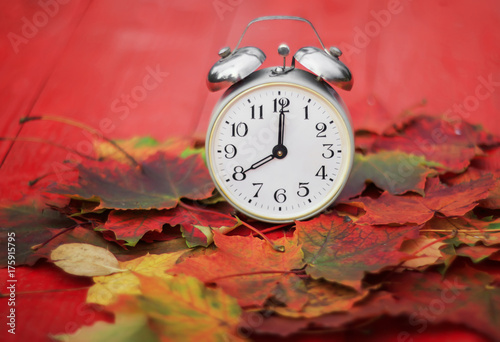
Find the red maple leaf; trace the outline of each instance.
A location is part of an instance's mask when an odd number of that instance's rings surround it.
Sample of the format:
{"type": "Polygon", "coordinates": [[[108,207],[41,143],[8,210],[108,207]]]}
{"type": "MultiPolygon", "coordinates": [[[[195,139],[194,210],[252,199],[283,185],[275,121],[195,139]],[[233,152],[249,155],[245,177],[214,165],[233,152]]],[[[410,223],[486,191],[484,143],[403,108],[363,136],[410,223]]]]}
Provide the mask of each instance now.
{"type": "Polygon", "coordinates": [[[341,217],[331,212],[305,222],[297,222],[297,230],[304,254],[305,262],[307,263],[306,272],[315,279],[322,278],[360,289],[362,280],[366,272],[377,272],[387,267],[396,265],[408,258],[407,254],[400,252],[399,248],[404,240],[408,238],[417,238],[419,226],[389,227],[385,226],[379,227],[357,225],[347,217],[341,217]]]}

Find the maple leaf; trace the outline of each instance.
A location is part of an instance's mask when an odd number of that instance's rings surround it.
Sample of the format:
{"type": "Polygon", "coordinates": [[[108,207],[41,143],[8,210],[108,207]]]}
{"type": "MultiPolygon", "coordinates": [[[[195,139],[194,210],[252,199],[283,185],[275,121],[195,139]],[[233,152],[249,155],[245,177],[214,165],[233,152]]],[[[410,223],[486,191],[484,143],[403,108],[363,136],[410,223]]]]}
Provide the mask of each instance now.
{"type": "Polygon", "coordinates": [[[461,183],[468,182],[476,180],[483,178],[487,174],[491,174],[495,180],[491,187],[487,198],[484,199],[479,202],[479,206],[491,209],[495,209],[500,208],[500,172],[495,171],[485,172],[481,170],[474,167],[470,167],[463,173],[452,177],[445,180],[446,183],[452,185],[457,185],[461,183]]]}
{"type": "Polygon", "coordinates": [[[440,164],[427,162],[424,157],[408,154],[398,151],[384,151],[374,154],[364,155],[357,153],[355,154],[353,167],[346,186],[342,192],[341,199],[347,199],[359,195],[365,188],[367,183],[373,183],[379,188],[387,191],[392,194],[402,194],[408,191],[412,191],[423,195],[425,184],[427,178],[435,175],[436,171],[432,170],[427,166],[437,166],[440,164]]]}
{"type": "Polygon", "coordinates": [[[500,324],[500,289],[495,284],[496,280],[495,276],[466,265],[452,268],[448,271],[444,279],[442,275],[436,272],[421,273],[417,272],[407,272],[400,274],[395,274],[387,280],[385,289],[398,299],[393,305],[384,304],[384,311],[394,316],[405,313],[410,315],[410,322],[417,331],[425,329],[431,324],[437,324],[441,322],[450,322],[458,324],[463,324],[480,332],[488,335],[495,340],[500,339],[500,332],[498,328],[500,324]]]}
{"type": "Polygon", "coordinates": [[[308,297],[307,303],[300,310],[296,310],[292,307],[274,307],[273,310],[280,315],[294,318],[303,317],[310,318],[333,312],[345,311],[350,310],[355,303],[363,299],[368,293],[367,291],[359,292],[350,287],[340,285],[336,283],[330,283],[323,280],[316,280],[312,279],[306,282],[306,289],[308,297]]]}
{"type": "Polygon", "coordinates": [[[437,264],[442,259],[442,255],[440,249],[441,247],[446,245],[445,243],[440,241],[440,239],[433,238],[429,238],[424,236],[419,236],[418,238],[404,241],[400,249],[401,251],[416,256],[413,258],[404,262],[403,265],[409,268],[415,268],[424,267],[437,264]]]}
{"type": "Polygon", "coordinates": [[[194,277],[180,276],[164,279],[157,277],[150,277],[137,273],[136,277],[140,280],[140,295],[122,295],[116,303],[110,305],[106,309],[115,314],[116,320],[114,324],[98,322],[92,326],[82,328],[72,335],[62,335],[58,337],[62,340],[77,341],[107,341],[111,340],[128,341],[219,341],[244,341],[238,335],[238,328],[241,312],[240,308],[235,300],[218,289],[208,289],[194,277]]]}
{"type": "Polygon", "coordinates": [[[473,158],[483,153],[478,145],[487,146],[494,145],[499,141],[491,135],[486,134],[480,127],[472,125],[463,121],[457,122],[449,122],[437,117],[419,115],[406,120],[395,129],[387,130],[383,136],[379,136],[372,146],[375,152],[386,150],[399,150],[407,153],[424,156],[428,160],[435,161],[442,164],[446,170],[454,172],[461,172],[468,166],[473,158]]]}
{"type": "Polygon", "coordinates": [[[456,255],[459,256],[468,257],[472,262],[477,263],[492,256],[495,253],[499,251],[498,246],[497,248],[480,245],[473,246],[461,246],[456,249],[456,255]]]}
{"type": "MultiPolygon", "coordinates": [[[[34,254],[32,247],[44,243],[52,238],[65,231],[65,229],[74,226],[76,222],[57,212],[48,208],[42,209],[35,205],[21,205],[4,206],[0,208],[0,247],[7,252],[8,238],[8,234],[15,234],[15,238],[16,266],[25,264],[32,265],[39,259],[34,254]]],[[[2,253],[0,257],[0,267],[7,267],[7,253],[2,253]]]]}
{"type": "Polygon", "coordinates": [[[167,209],[175,207],[181,198],[202,199],[210,197],[214,189],[213,183],[201,157],[195,154],[184,159],[164,153],[158,152],[141,162],[142,170],[114,161],[94,162],[87,166],[81,164],[77,165],[79,176],[77,183],[55,185],[48,189],[49,192],[61,194],[71,197],[88,200],[97,200],[101,203],[96,209],[106,208],[111,209],[167,209]]]}
{"type": "Polygon", "coordinates": [[[471,164],[475,167],[481,170],[492,171],[500,171],[500,149],[497,145],[496,148],[493,148],[485,150],[485,154],[477,157],[473,160],[471,164]]]}
{"type": "Polygon", "coordinates": [[[291,238],[284,237],[273,242],[285,246],[285,251],[281,253],[274,250],[266,241],[250,236],[226,236],[215,232],[213,240],[218,249],[212,254],[184,260],[171,269],[167,273],[178,274],[182,273],[193,276],[206,283],[214,283],[230,295],[236,298],[241,306],[251,306],[262,307],[268,298],[273,298],[282,303],[300,307],[304,305],[307,298],[304,292],[303,284],[297,276],[288,271],[299,269],[304,266],[303,257],[296,234],[291,238]],[[293,288],[289,289],[284,294],[283,290],[289,284],[294,284],[293,288]]]}
{"type": "Polygon", "coordinates": [[[167,212],[165,219],[167,223],[173,226],[177,225],[181,226],[182,235],[186,238],[186,242],[189,247],[203,246],[205,247],[209,245],[213,242],[213,230],[216,230],[224,235],[240,225],[240,221],[236,218],[224,213],[227,207],[217,210],[212,210],[193,207],[194,208],[186,208],[183,204],[167,212]]]}
{"type": "Polygon", "coordinates": [[[106,222],[95,230],[101,231],[105,230],[112,231],[117,239],[126,241],[125,245],[130,246],[135,246],[139,241],[147,232],[152,231],[161,232],[164,224],[166,223],[165,217],[166,210],[112,210],[109,214],[106,222]]]}
{"type": "Polygon", "coordinates": [[[148,317],[143,313],[139,311],[133,312],[117,312],[115,316],[115,323],[97,322],[93,325],[89,327],[83,327],[72,334],[63,334],[52,336],[55,340],[66,342],[86,342],[90,341],[95,342],[107,342],[111,341],[130,342],[134,342],[138,341],[145,342],[160,342],[159,338],[150,328],[148,322],[148,317]]]}
{"type": "Polygon", "coordinates": [[[177,252],[160,254],[158,255],[150,254],[134,259],[120,263],[121,270],[128,270],[134,272],[122,272],[104,276],[98,276],[93,278],[95,284],[88,290],[87,297],[87,302],[104,305],[108,305],[116,301],[119,294],[141,294],[139,286],[140,282],[136,274],[140,274],[148,276],[153,276],[165,279],[173,277],[164,272],[174,266],[181,255],[185,253],[185,249],[177,252]]]}
{"type": "Polygon", "coordinates": [[[140,307],[148,317],[152,328],[162,339],[200,341],[221,341],[226,340],[237,341],[242,340],[237,333],[241,310],[236,301],[219,289],[208,289],[197,278],[180,275],[169,279],[160,279],[156,277],[149,277],[137,274],[140,280],[141,296],[136,297],[140,307]]]}
{"type": "Polygon", "coordinates": [[[479,201],[487,197],[490,189],[494,181],[490,175],[486,175],[480,179],[448,187],[440,182],[438,178],[431,178],[427,180],[425,192],[425,197],[414,194],[406,194],[401,196],[397,196],[384,192],[379,198],[375,199],[367,197],[359,198],[348,203],[359,207],[367,212],[359,218],[358,223],[365,223],[374,225],[395,224],[405,224],[409,223],[418,224],[422,224],[430,220],[437,213],[447,216],[462,216],[477,206],[479,201]]]}
{"type": "Polygon", "coordinates": [[[408,227],[378,227],[358,225],[349,219],[338,216],[333,213],[321,215],[309,221],[303,222],[297,222],[297,230],[304,254],[305,262],[307,263],[306,272],[315,279],[321,278],[353,287],[357,290],[361,290],[361,282],[366,272],[377,272],[386,267],[394,266],[407,259],[408,255],[397,250],[405,239],[418,237],[418,226],[408,227]]]}

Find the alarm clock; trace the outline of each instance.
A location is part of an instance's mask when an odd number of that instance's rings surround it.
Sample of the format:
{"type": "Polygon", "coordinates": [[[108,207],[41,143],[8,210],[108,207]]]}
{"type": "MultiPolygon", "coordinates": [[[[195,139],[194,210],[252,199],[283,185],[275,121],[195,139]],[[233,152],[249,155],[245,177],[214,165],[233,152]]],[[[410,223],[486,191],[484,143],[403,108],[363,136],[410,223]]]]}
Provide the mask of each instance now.
{"type": "Polygon", "coordinates": [[[354,142],[350,116],[343,101],[332,86],[347,90],[352,89],[353,79],[349,70],[339,59],[341,51],[334,47],[326,49],[313,25],[304,18],[288,16],[268,16],[255,19],[248,24],[234,50],[227,47],[219,51],[220,58],[210,70],[207,79],[208,88],[212,91],[228,88],[215,106],[207,132],[206,143],[207,167],[218,191],[237,210],[248,216],[261,221],[273,223],[284,223],[311,218],[329,207],[340,194],[348,179],[353,162],[354,142]],[[321,48],[312,46],[300,48],[294,55],[288,67],[286,61],[291,49],[285,44],[280,44],[277,53],[284,58],[282,65],[257,70],[267,57],[260,48],[249,46],[239,48],[242,39],[250,25],[264,20],[293,20],[305,22],[310,25],[319,41],[321,48]],[[300,63],[308,71],[294,67],[296,62],[300,63]]]}

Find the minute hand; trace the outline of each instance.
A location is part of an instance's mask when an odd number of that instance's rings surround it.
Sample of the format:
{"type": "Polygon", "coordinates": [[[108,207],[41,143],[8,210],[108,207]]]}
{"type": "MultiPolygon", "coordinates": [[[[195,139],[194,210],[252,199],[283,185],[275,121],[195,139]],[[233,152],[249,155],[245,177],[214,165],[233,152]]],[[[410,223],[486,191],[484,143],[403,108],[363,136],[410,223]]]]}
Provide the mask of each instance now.
{"type": "Polygon", "coordinates": [[[281,111],[279,117],[279,121],[278,140],[278,145],[283,145],[284,135],[284,134],[285,115],[283,111],[281,111]]]}
{"type": "Polygon", "coordinates": [[[256,169],[261,166],[265,164],[275,158],[273,154],[271,154],[253,164],[247,169],[243,172],[245,173],[250,170],[255,169],[256,169]]]}

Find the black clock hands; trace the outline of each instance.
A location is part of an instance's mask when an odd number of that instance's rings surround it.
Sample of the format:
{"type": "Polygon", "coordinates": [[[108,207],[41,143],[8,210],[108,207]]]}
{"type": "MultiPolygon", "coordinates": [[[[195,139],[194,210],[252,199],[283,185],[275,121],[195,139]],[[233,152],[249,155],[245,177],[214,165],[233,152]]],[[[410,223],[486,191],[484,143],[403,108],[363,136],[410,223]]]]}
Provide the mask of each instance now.
{"type": "Polygon", "coordinates": [[[270,161],[274,159],[282,159],[286,157],[287,153],[287,149],[283,143],[284,139],[285,119],[285,112],[289,111],[284,109],[289,106],[289,100],[286,98],[281,98],[278,102],[281,107],[279,116],[278,129],[278,144],[272,148],[272,154],[269,155],[252,164],[249,168],[241,172],[244,174],[250,170],[256,169],[262,166],[270,161]]]}
{"type": "Polygon", "coordinates": [[[287,154],[287,149],[283,143],[284,139],[285,119],[285,112],[289,111],[284,109],[289,105],[290,101],[286,98],[281,98],[278,102],[281,107],[279,116],[278,131],[278,144],[273,148],[272,152],[274,157],[278,159],[283,159],[287,154]]]}
{"type": "Polygon", "coordinates": [[[272,154],[265,157],[251,165],[248,169],[244,170],[243,173],[245,173],[250,170],[255,169],[265,164],[275,158],[276,157],[272,154]]]}

